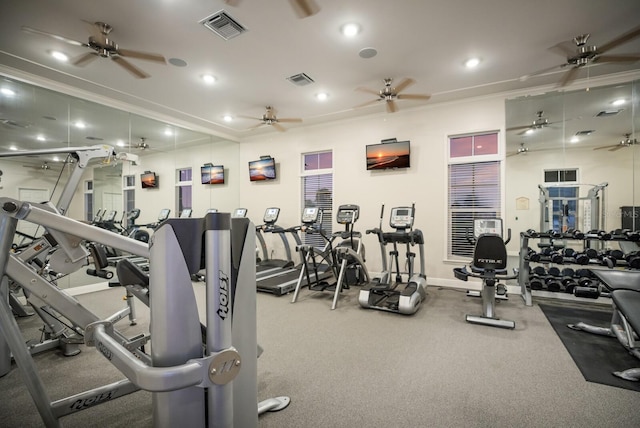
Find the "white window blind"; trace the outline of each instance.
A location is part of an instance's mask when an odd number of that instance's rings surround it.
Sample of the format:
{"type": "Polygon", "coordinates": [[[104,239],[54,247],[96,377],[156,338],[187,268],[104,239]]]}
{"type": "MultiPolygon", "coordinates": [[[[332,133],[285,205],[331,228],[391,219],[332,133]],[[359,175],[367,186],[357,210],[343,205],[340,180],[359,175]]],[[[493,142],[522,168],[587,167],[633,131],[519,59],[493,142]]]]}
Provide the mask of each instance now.
{"type": "MultiPolygon", "coordinates": [[[[322,224],[315,226],[320,226],[328,238],[332,232],[332,222],[333,214],[332,210],[333,202],[333,175],[330,171],[332,167],[332,151],[324,151],[322,152],[307,153],[302,155],[302,168],[303,172],[302,183],[302,210],[306,207],[317,207],[321,209],[323,213],[322,224]]],[[[303,243],[319,248],[323,248],[326,242],[319,234],[304,234],[303,239],[303,243]]]]}
{"type": "Polygon", "coordinates": [[[500,161],[491,161],[489,162],[473,162],[449,165],[449,195],[448,206],[449,228],[448,257],[453,258],[459,257],[466,258],[471,257],[473,253],[473,244],[466,238],[473,236],[473,225],[474,219],[485,218],[495,218],[501,216],[501,198],[500,161]]]}

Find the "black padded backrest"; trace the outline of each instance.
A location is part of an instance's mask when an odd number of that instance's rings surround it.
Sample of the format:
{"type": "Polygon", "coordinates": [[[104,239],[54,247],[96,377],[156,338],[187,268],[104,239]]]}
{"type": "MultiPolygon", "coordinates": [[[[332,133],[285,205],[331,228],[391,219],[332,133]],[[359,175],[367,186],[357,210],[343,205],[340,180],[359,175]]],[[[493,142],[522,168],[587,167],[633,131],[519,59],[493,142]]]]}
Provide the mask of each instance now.
{"type": "Polygon", "coordinates": [[[94,264],[98,270],[105,269],[108,265],[108,260],[105,248],[103,244],[95,243],[90,243],[88,246],[93,259],[94,264]]]}
{"type": "Polygon", "coordinates": [[[507,265],[507,253],[506,246],[501,236],[492,234],[484,234],[477,238],[477,240],[474,251],[473,262],[473,267],[486,270],[498,270],[505,269],[507,265]]]}

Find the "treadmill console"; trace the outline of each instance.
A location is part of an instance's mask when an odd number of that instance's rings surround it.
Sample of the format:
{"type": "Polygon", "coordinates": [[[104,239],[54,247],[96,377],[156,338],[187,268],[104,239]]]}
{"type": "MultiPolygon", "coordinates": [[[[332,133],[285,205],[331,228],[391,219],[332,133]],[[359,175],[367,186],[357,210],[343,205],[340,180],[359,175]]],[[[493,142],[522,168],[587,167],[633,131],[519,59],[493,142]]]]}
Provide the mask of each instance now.
{"type": "Polygon", "coordinates": [[[312,224],[318,221],[318,220],[320,213],[320,209],[316,207],[305,207],[302,216],[302,223],[305,224],[312,224]]]}
{"type": "Polygon", "coordinates": [[[264,214],[263,218],[263,222],[266,224],[273,224],[277,221],[279,214],[280,209],[272,207],[273,208],[267,208],[264,214]]]}
{"type": "Polygon", "coordinates": [[[337,215],[336,216],[336,220],[338,224],[353,224],[358,220],[359,216],[359,206],[355,205],[341,205],[338,209],[337,215]]]}
{"type": "Polygon", "coordinates": [[[113,210],[112,209],[104,219],[105,222],[113,222],[115,219],[117,212],[118,211],[113,210]]]}
{"type": "Polygon", "coordinates": [[[171,209],[162,209],[158,217],[158,222],[161,222],[165,220],[169,217],[171,209]]]}
{"type": "Polygon", "coordinates": [[[213,213],[217,213],[218,211],[218,209],[214,208],[210,208],[206,210],[206,214],[213,213]]]}
{"type": "Polygon", "coordinates": [[[245,208],[236,208],[233,213],[232,216],[232,218],[245,218],[247,214],[247,209],[245,208]]]}
{"type": "Polygon", "coordinates": [[[410,207],[396,207],[391,210],[390,222],[390,226],[395,229],[403,230],[406,229],[410,229],[413,225],[414,218],[413,215],[413,209],[410,207]]]}
{"type": "Polygon", "coordinates": [[[502,237],[502,219],[495,218],[491,219],[474,219],[474,237],[477,238],[482,235],[487,234],[493,234],[502,237]]]}
{"type": "Polygon", "coordinates": [[[180,215],[180,218],[190,218],[192,214],[192,209],[183,209],[180,215]]]}

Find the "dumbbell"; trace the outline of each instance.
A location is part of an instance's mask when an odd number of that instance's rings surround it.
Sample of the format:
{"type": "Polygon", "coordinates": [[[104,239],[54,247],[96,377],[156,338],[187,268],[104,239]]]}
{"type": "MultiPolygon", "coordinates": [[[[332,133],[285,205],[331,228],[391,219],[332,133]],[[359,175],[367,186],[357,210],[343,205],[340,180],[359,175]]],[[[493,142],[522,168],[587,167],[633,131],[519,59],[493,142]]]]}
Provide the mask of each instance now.
{"type": "Polygon", "coordinates": [[[640,252],[636,251],[629,253],[625,255],[624,259],[625,259],[629,267],[633,269],[639,269],[640,267],[640,252]]]}
{"type": "Polygon", "coordinates": [[[592,230],[588,232],[588,235],[593,235],[599,239],[604,240],[608,240],[612,239],[612,233],[601,230],[592,230]]]}
{"type": "Polygon", "coordinates": [[[585,234],[579,230],[571,228],[567,230],[566,234],[569,236],[573,239],[577,239],[579,240],[584,239],[585,234]]]}
{"type": "Polygon", "coordinates": [[[562,233],[558,231],[551,229],[546,232],[547,235],[552,238],[560,238],[562,237],[562,233]]]}
{"type": "Polygon", "coordinates": [[[566,268],[561,271],[562,277],[562,283],[566,292],[573,295],[573,291],[578,284],[575,278],[574,278],[576,274],[573,268],[566,268]]]}
{"type": "Polygon", "coordinates": [[[581,252],[583,253],[574,253],[574,259],[576,263],[582,265],[586,265],[589,263],[591,254],[587,254],[586,252],[581,252]]]}
{"type": "Polygon", "coordinates": [[[529,286],[531,290],[542,290],[544,287],[544,278],[546,274],[544,267],[540,266],[536,266],[533,270],[529,280],[529,286]]]}
{"type": "Polygon", "coordinates": [[[541,257],[541,255],[531,248],[529,247],[527,250],[527,256],[530,261],[535,262],[539,262],[541,257]]]}
{"type": "Polygon", "coordinates": [[[528,229],[528,230],[524,232],[527,237],[531,238],[535,238],[539,237],[539,233],[533,229],[528,229]]]}
{"type": "Polygon", "coordinates": [[[552,267],[548,269],[548,275],[545,279],[546,286],[548,291],[555,292],[560,291],[562,286],[560,269],[556,267],[552,267]]]}

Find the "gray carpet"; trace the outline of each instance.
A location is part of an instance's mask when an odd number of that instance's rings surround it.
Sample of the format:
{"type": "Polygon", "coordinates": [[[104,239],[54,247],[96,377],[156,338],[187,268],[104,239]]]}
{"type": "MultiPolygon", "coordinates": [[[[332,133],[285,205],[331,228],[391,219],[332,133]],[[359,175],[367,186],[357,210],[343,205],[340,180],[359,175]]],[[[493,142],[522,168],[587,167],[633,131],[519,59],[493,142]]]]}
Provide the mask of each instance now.
{"type": "MultiPolygon", "coordinates": [[[[298,303],[290,304],[290,296],[277,297],[258,293],[258,338],[265,351],[259,359],[259,399],[288,394],[293,402],[286,410],[261,416],[259,426],[264,428],[305,427],[576,427],[632,426],[637,424],[638,392],[586,382],[538,306],[525,307],[518,295],[498,304],[497,315],[516,322],[515,331],[465,323],[464,314],[479,314],[481,302],[458,291],[430,287],[426,304],[412,317],[359,308],[357,301],[357,287],[347,291],[335,311],[330,311],[331,295],[302,290],[298,303]]],[[[105,359],[89,348],[73,358],[60,357],[53,352],[35,357],[52,399],[62,398],[90,385],[97,385],[121,378],[105,359]]],[[[150,393],[139,393],[63,418],[65,427],[88,427],[150,426],[150,393]]],[[[15,368],[0,381],[0,412],[3,427],[22,427],[43,425],[15,368]]],[[[114,289],[79,297],[88,307],[99,307],[107,314],[124,304],[120,299],[123,290],[114,289]]]]}

